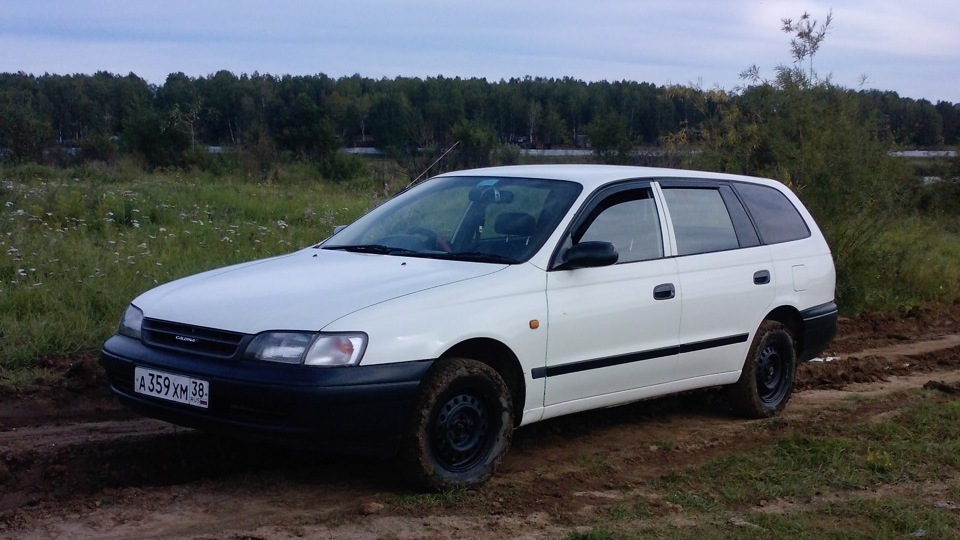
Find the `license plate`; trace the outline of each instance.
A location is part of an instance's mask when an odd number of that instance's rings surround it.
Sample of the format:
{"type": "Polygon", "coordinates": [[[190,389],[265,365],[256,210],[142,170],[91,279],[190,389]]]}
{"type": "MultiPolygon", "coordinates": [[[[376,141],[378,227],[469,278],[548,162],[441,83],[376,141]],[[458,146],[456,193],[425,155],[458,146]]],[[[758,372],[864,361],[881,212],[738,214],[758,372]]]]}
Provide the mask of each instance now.
{"type": "Polygon", "coordinates": [[[134,384],[134,392],[201,408],[207,408],[209,401],[209,382],[205,380],[147,369],[140,367],[135,367],[134,384]]]}

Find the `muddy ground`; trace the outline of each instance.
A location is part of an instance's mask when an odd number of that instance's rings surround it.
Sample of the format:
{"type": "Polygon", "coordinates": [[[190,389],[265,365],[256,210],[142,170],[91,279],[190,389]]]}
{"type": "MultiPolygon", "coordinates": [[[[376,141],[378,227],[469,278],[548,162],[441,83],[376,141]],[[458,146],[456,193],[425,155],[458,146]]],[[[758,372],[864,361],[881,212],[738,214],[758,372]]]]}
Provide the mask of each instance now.
{"type": "MultiPolygon", "coordinates": [[[[0,538],[187,538],[210,539],[364,538],[555,538],[564,536],[651,479],[695,465],[723,454],[773,442],[777,431],[749,431],[752,423],[730,416],[718,391],[704,391],[552,420],[520,429],[497,477],[476,492],[425,496],[410,489],[389,460],[300,453],[263,445],[236,442],[138,417],[119,406],[107,392],[95,357],[51,360],[49,366],[64,375],[56,386],[0,395],[0,538]]],[[[837,359],[800,365],[797,389],[783,415],[786,422],[812,422],[832,404],[856,394],[875,394],[928,385],[955,392],[960,385],[960,304],[949,308],[918,309],[905,313],[841,319],[840,331],[825,355],[837,359]]],[[[650,501],[655,510],[667,515],[681,511],[666,501],[650,501]]]]}

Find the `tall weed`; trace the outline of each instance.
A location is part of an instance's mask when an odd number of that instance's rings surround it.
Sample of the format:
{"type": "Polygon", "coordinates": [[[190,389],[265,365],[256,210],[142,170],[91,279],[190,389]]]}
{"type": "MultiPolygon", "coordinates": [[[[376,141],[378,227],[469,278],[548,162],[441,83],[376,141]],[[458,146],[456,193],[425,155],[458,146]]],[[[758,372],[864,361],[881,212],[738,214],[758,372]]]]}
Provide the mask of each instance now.
{"type": "Polygon", "coordinates": [[[892,310],[933,302],[950,304],[960,300],[960,233],[955,229],[958,220],[941,217],[914,216],[901,219],[895,223],[879,228],[863,243],[843,256],[836,256],[838,279],[838,299],[848,313],[855,313],[866,310],[892,310]]]}
{"type": "MultiPolygon", "coordinates": [[[[685,157],[684,164],[689,167],[775,178],[793,189],[815,216],[831,247],[838,273],[837,298],[842,311],[849,315],[865,310],[888,310],[933,300],[951,302],[960,297],[957,273],[960,237],[950,229],[955,225],[945,212],[916,217],[918,180],[907,162],[887,155],[888,145],[876,137],[876,119],[862,114],[855,94],[824,81],[811,81],[795,70],[781,70],[776,80],[746,88],[737,101],[721,90],[703,93],[699,108],[710,118],[698,141],[691,141],[687,132],[678,133],[666,142],[685,157]],[[680,152],[684,145],[697,144],[700,152],[680,152]]],[[[949,203],[938,196],[937,208],[947,207],[949,203]]],[[[936,193],[950,192],[946,187],[936,193]]]]}
{"type": "Polygon", "coordinates": [[[279,172],[282,183],[257,183],[230,176],[212,180],[199,173],[172,171],[139,176],[134,182],[115,179],[107,171],[82,178],[65,171],[26,167],[3,171],[0,181],[0,371],[23,368],[44,358],[94,352],[112,331],[124,306],[139,293],[158,284],[214,267],[288,252],[314,244],[330,234],[334,226],[351,222],[373,204],[369,192],[323,182],[305,171],[279,172]]]}

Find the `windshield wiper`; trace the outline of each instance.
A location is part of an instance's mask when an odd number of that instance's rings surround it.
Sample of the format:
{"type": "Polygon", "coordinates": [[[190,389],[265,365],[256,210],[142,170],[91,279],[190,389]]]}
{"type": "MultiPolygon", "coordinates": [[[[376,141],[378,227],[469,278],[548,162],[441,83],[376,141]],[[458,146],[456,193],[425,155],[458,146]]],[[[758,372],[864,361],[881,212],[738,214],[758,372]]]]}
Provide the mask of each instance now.
{"type": "Polygon", "coordinates": [[[520,261],[516,259],[497,254],[477,252],[456,252],[452,253],[442,253],[434,254],[435,258],[476,262],[480,262],[504,264],[518,264],[520,261]]]}
{"type": "Polygon", "coordinates": [[[325,246],[324,249],[349,251],[349,252],[368,253],[389,255],[403,253],[401,254],[417,253],[414,251],[409,249],[376,244],[359,244],[357,245],[325,246]]]}
{"type": "Polygon", "coordinates": [[[348,251],[352,252],[391,255],[399,254],[416,257],[476,262],[503,264],[518,264],[519,260],[501,255],[481,252],[457,252],[451,253],[435,251],[423,252],[398,247],[394,247],[378,244],[356,244],[358,245],[324,246],[323,249],[348,251]]]}

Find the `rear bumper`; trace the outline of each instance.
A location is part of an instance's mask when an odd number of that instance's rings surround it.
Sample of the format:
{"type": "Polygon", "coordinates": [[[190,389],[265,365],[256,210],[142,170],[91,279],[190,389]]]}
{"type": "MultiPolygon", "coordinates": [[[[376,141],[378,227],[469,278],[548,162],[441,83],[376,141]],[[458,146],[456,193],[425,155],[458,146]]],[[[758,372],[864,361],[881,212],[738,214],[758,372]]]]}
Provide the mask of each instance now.
{"type": "Polygon", "coordinates": [[[111,389],[123,403],[142,414],[184,426],[241,437],[273,441],[300,447],[359,450],[388,454],[396,451],[411,404],[419,389],[421,379],[432,364],[430,360],[383,365],[334,368],[317,368],[244,360],[219,360],[195,357],[184,353],[148,347],[139,341],[122,336],[113,336],[103,346],[101,361],[108,376],[111,389]],[[209,407],[205,409],[163,400],[135,392],[133,388],[135,366],[207,380],[209,384],[209,407]]]}
{"type": "Polygon", "coordinates": [[[803,343],[798,357],[798,361],[807,361],[819,355],[834,337],[837,329],[838,308],[835,302],[831,301],[808,309],[801,312],[801,316],[803,324],[803,343]]]}

